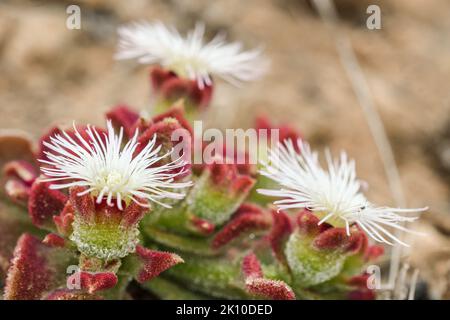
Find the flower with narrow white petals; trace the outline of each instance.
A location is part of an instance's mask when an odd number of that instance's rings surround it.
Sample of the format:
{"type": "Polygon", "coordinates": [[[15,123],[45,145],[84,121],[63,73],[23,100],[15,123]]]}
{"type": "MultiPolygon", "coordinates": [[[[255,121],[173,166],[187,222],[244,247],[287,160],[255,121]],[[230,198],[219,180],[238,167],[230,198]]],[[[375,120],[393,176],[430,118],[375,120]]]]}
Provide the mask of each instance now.
{"type": "Polygon", "coordinates": [[[337,226],[345,225],[348,236],[350,232],[350,225],[356,224],[372,238],[377,241],[389,244],[396,242],[408,246],[389,230],[389,227],[411,233],[415,233],[401,225],[405,222],[412,222],[418,218],[400,215],[402,213],[417,212],[427,210],[427,208],[413,209],[404,209],[385,207],[376,207],[368,201],[361,191],[361,182],[356,178],[355,162],[348,159],[346,153],[342,152],[339,159],[332,159],[330,153],[326,151],[327,169],[322,168],[318,160],[317,152],[312,152],[308,144],[298,140],[297,145],[300,152],[296,152],[293,141],[287,140],[270,151],[268,162],[264,163],[261,174],[280,184],[280,189],[259,189],[258,192],[264,195],[283,198],[274,202],[280,210],[295,208],[307,208],[321,218],[319,224],[327,222],[337,226]]]}
{"type": "Polygon", "coordinates": [[[85,129],[88,139],[84,139],[74,124],[74,138],[65,131],[50,138],[50,142],[43,142],[50,151],[45,152],[48,160],[38,160],[45,165],[40,168],[46,177],[43,181],[52,182],[51,189],[60,189],[81,186],[87,189],[79,194],[79,196],[89,193],[93,194],[99,204],[105,197],[108,205],[112,206],[115,200],[118,208],[122,210],[122,201],[133,201],[148,208],[149,204],[140,203],[138,199],[145,199],[149,203],[154,202],[166,207],[171,207],[160,200],[165,199],[182,199],[184,195],[181,190],[190,186],[192,182],[174,182],[174,178],[185,172],[171,173],[175,168],[179,170],[185,166],[185,161],[180,158],[163,165],[156,165],[160,160],[171,156],[171,154],[159,155],[161,145],[156,146],[156,135],[137,155],[133,155],[137,147],[138,130],[122,149],[123,128],[116,134],[110,120],[107,124],[108,133],[101,134],[94,128],[89,126],[85,129]]]}
{"type": "Polygon", "coordinates": [[[119,39],[116,59],[132,59],[137,58],[140,63],[153,64],[158,64],[174,72],[181,77],[186,77],[197,81],[200,88],[212,84],[211,76],[217,76],[233,84],[238,85],[242,82],[249,81],[259,78],[267,69],[267,61],[261,57],[261,49],[255,49],[247,51],[242,51],[242,44],[238,42],[226,43],[222,34],[218,34],[209,43],[204,43],[203,39],[205,30],[204,24],[198,23],[184,38],[175,28],[169,28],[159,22],[152,23],[140,22],[119,27],[118,31],[119,39]]]}

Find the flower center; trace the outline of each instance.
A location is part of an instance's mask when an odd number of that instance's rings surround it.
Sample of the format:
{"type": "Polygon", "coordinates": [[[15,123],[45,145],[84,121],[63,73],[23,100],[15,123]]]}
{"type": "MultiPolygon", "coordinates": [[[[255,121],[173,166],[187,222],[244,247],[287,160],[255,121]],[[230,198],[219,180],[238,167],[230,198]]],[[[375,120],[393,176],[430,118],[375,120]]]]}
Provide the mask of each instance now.
{"type": "Polygon", "coordinates": [[[106,183],[109,188],[114,189],[115,189],[122,184],[123,180],[123,177],[119,172],[115,171],[111,171],[113,172],[109,172],[106,177],[106,183]]]}
{"type": "Polygon", "coordinates": [[[106,187],[107,191],[105,192],[122,192],[123,188],[126,183],[123,174],[116,170],[110,170],[106,171],[106,170],[99,174],[96,181],[96,184],[99,191],[106,187]]]}

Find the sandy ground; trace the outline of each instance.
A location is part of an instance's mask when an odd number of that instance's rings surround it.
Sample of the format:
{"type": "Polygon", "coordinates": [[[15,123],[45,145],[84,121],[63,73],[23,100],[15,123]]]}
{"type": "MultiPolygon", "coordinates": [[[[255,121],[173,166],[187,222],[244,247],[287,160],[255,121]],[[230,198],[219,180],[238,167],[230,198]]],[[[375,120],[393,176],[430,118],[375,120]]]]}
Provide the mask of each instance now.
{"type": "MultiPolygon", "coordinates": [[[[129,62],[118,62],[113,59],[116,40],[116,26],[132,20],[161,20],[186,31],[197,21],[205,21],[210,35],[220,30],[225,31],[230,39],[242,41],[248,47],[262,45],[271,61],[270,72],[260,81],[237,88],[218,81],[216,95],[206,118],[210,126],[222,128],[250,127],[256,115],[267,114],[276,121],[287,122],[299,129],[313,145],[320,148],[328,144],[334,152],[344,149],[356,160],[359,175],[369,183],[369,198],[380,204],[394,205],[381,162],[362,113],[334,47],[333,37],[305,0],[197,0],[151,0],[130,0],[42,1],[4,0],[0,3],[0,129],[11,128],[24,130],[36,137],[53,123],[75,121],[102,124],[104,112],[118,103],[125,102],[138,109],[149,108],[148,68],[129,62]],[[65,27],[67,6],[74,3],[81,5],[82,30],[69,30],[65,27]]],[[[416,242],[411,251],[413,265],[421,267],[421,276],[429,283],[433,297],[450,297],[450,230],[449,213],[450,149],[450,111],[450,2],[446,0],[423,0],[365,1],[337,0],[342,17],[341,28],[350,38],[366,75],[377,106],[394,148],[408,205],[414,207],[430,206],[430,210],[416,227],[429,232],[426,240],[416,242]],[[382,30],[368,30],[365,26],[366,10],[368,3],[380,4],[382,12],[382,30]]]]}

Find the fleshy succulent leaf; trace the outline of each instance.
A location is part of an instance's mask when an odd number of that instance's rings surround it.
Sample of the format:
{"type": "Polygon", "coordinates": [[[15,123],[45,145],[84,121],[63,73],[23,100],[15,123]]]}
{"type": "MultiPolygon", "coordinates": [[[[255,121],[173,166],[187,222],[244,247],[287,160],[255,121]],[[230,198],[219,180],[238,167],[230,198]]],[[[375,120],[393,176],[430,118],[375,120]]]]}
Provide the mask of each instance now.
{"type": "Polygon", "coordinates": [[[273,225],[271,231],[268,236],[269,241],[272,249],[275,255],[278,260],[284,263],[285,261],[283,250],[284,245],[287,239],[292,232],[293,228],[292,224],[288,215],[282,211],[278,212],[272,210],[273,225]]]}
{"type": "Polygon", "coordinates": [[[133,256],[133,263],[135,266],[135,277],[138,282],[145,282],[150,280],[166,270],[180,263],[184,262],[181,257],[173,253],[157,251],[148,249],[138,245],[136,249],[136,253],[133,256]]]}
{"type": "Polygon", "coordinates": [[[53,216],[59,214],[63,209],[68,199],[68,197],[59,190],[52,190],[49,183],[37,180],[31,187],[28,207],[29,213],[34,224],[39,227],[52,229],[53,225],[53,216]]]}
{"type": "Polygon", "coordinates": [[[251,277],[246,279],[245,283],[248,291],[252,294],[266,298],[274,300],[295,300],[295,294],[291,288],[284,282],[279,280],[275,280],[260,278],[253,278],[251,277]]]}
{"type": "Polygon", "coordinates": [[[72,224],[74,220],[75,209],[71,201],[68,201],[63,209],[59,215],[57,215],[53,216],[53,220],[60,235],[69,236],[73,231],[72,224]]]}
{"type": "Polygon", "coordinates": [[[313,246],[320,250],[332,250],[342,248],[348,245],[349,241],[350,241],[344,228],[332,228],[323,232],[314,239],[313,246]]]}
{"type": "Polygon", "coordinates": [[[203,109],[207,107],[211,100],[213,92],[213,85],[204,85],[201,89],[199,86],[197,81],[180,77],[171,71],[165,70],[159,67],[156,67],[152,69],[150,74],[152,86],[154,90],[161,100],[170,105],[172,103],[180,99],[184,99],[191,109],[203,109]]]}
{"type": "Polygon", "coordinates": [[[42,242],[47,245],[51,247],[65,247],[67,243],[65,239],[56,234],[52,233],[50,234],[49,234],[44,238],[42,242]]]}
{"type": "Polygon", "coordinates": [[[375,245],[368,247],[366,252],[365,255],[365,259],[368,261],[374,261],[378,259],[379,257],[383,255],[384,251],[384,247],[383,247],[379,245],[375,245]]]}
{"type": "Polygon", "coordinates": [[[238,213],[215,235],[212,243],[212,247],[216,249],[221,247],[227,244],[238,237],[247,232],[265,230],[271,227],[271,223],[270,218],[261,211],[256,212],[254,211],[245,211],[245,205],[243,210],[238,210],[238,213]]]}
{"type": "MultiPolygon", "coordinates": [[[[176,144],[181,143],[183,147],[182,149],[183,153],[178,155],[180,157],[185,161],[185,165],[174,170],[171,174],[177,174],[176,179],[178,180],[190,174],[190,169],[191,165],[190,161],[191,153],[191,137],[189,132],[185,129],[182,126],[176,118],[164,118],[163,120],[156,122],[140,135],[138,141],[138,145],[135,151],[135,154],[139,154],[153,138],[156,134],[156,145],[160,146],[159,156],[163,156],[172,152],[176,144]],[[173,134],[175,131],[179,135],[180,141],[174,141],[173,134]]],[[[170,162],[173,161],[172,157],[166,157],[155,163],[152,166],[161,166],[170,162]]]]}
{"type": "Polygon", "coordinates": [[[153,117],[152,120],[155,123],[162,121],[165,119],[170,118],[176,119],[181,126],[181,127],[185,129],[192,135],[193,135],[193,131],[192,127],[189,122],[186,118],[183,105],[181,104],[174,104],[170,109],[165,112],[160,114],[153,117]]]}
{"type": "Polygon", "coordinates": [[[206,236],[211,234],[214,232],[215,226],[214,224],[204,219],[199,218],[193,215],[190,219],[191,224],[192,228],[196,230],[199,233],[206,236]]]}
{"type": "Polygon", "coordinates": [[[101,272],[95,273],[89,272],[82,271],[75,273],[70,276],[67,281],[70,282],[74,281],[74,280],[79,277],[80,287],[84,290],[91,294],[95,293],[99,291],[108,289],[112,288],[118,283],[118,279],[115,273],[109,272],[101,272]]]}
{"type": "Polygon", "coordinates": [[[59,289],[56,290],[48,294],[45,298],[45,300],[102,300],[102,297],[94,294],[89,294],[88,292],[81,290],[59,289]]]}
{"type": "Polygon", "coordinates": [[[126,105],[119,105],[114,108],[106,114],[107,119],[111,120],[114,126],[119,128],[123,127],[126,134],[130,139],[135,133],[135,132],[139,118],[139,114],[135,112],[130,108],[126,105]]]}
{"type": "Polygon", "coordinates": [[[0,201],[0,278],[0,282],[3,280],[9,267],[10,263],[17,240],[24,232],[29,232],[37,235],[41,233],[41,231],[34,227],[27,214],[22,208],[7,202],[0,201]]]}
{"type": "Polygon", "coordinates": [[[242,267],[242,271],[244,275],[245,278],[252,277],[260,278],[263,277],[263,274],[260,263],[258,259],[254,253],[250,253],[243,258],[242,267]]]}
{"type": "Polygon", "coordinates": [[[7,196],[16,203],[23,205],[27,205],[30,193],[31,186],[37,177],[37,172],[33,165],[29,162],[24,160],[16,160],[8,162],[4,165],[3,169],[3,173],[5,177],[5,183],[4,188],[7,196]]]}
{"type": "Polygon", "coordinates": [[[243,258],[242,265],[242,271],[245,278],[245,284],[246,288],[250,294],[264,297],[265,298],[276,300],[291,300],[295,299],[295,294],[291,288],[283,281],[264,278],[263,272],[259,261],[254,253],[250,253],[243,258]]]}
{"type": "Polygon", "coordinates": [[[4,189],[6,194],[14,203],[26,206],[28,202],[30,193],[30,186],[19,180],[12,179],[5,181],[4,189]]]}
{"type": "Polygon", "coordinates": [[[76,264],[75,256],[71,252],[61,248],[54,247],[50,247],[44,244],[37,238],[28,234],[24,234],[20,238],[14,251],[14,256],[8,274],[6,282],[4,298],[8,300],[18,300],[40,299],[44,297],[50,292],[66,284],[67,266],[76,264]]]}
{"type": "Polygon", "coordinates": [[[38,176],[37,172],[34,166],[30,163],[26,161],[22,160],[14,160],[16,161],[11,161],[5,164],[3,168],[4,174],[9,177],[15,177],[19,179],[30,186],[38,176]]]}

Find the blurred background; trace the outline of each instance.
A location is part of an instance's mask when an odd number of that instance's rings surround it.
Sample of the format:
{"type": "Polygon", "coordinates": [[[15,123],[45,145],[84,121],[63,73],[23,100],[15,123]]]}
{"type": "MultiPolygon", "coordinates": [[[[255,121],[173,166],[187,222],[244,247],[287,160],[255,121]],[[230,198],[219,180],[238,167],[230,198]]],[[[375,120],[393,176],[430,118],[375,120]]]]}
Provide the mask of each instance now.
{"type": "MultiPolygon", "coordinates": [[[[236,88],[218,81],[214,98],[206,117],[209,126],[221,128],[250,128],[256,116],[266,114],[276,123],[287,123],[300,130],[315,148],[330,146],[334,152],[344,149],[356,160],[358,175],[369,183],[368,197],[378,204],[394,205],[380,158],[360,107],[337,54],[332,32],[328,31],[308,0],[121,0],[52,1],[0,0],[0,129],[19,129],[29,132],[35,139],[57,121],[102,124],[105,111],[120,103],[126,103],[136,109],[150,108],[150,87],[148,79],[148,67],[131,62],[115,61],[113,57],[117,38],[116,29],[120,24],[135,20],[158,20],[175,26],[183,32],[193,27],[196,21],[205,21],[209,38],[219,31],[225,31],[230,40],[242,41],[247,48],[263,46],[271,64],[270,72],[259,81],[236,88]],[[81,7],[81,30],[66,29],[66,7],[75,3],[81,7]]],[[[339,27],[350,39],[365,74],[394,150],[409,207],[431,207],[414,227],[428,234],[413,242],[409,262],[420,269],[420,293],[424,297],[450,299],[450,89],[450,0],[334,0],[341,18],[339,27]],[[366,26],[367,8],[371,3],[381,7],[382,29],[370,31],[366,26]]]]}

